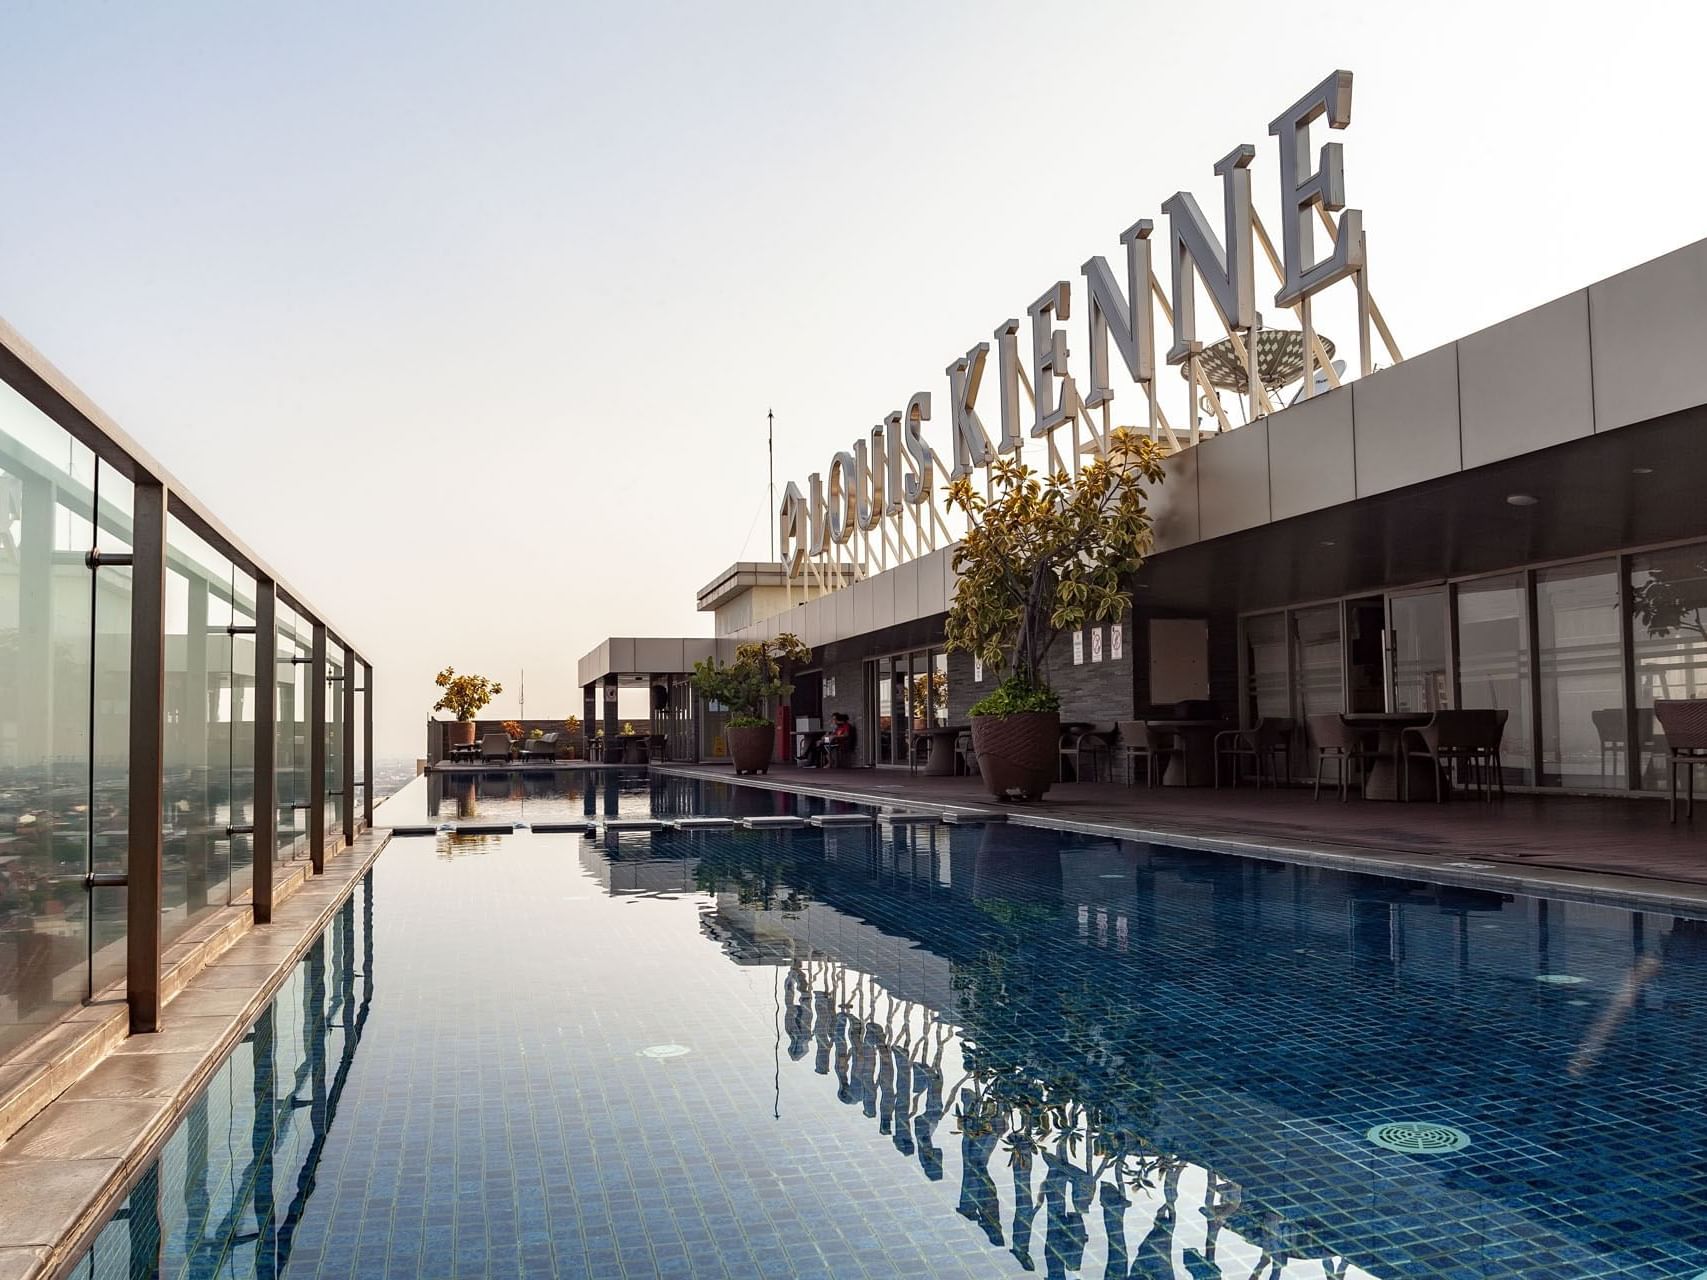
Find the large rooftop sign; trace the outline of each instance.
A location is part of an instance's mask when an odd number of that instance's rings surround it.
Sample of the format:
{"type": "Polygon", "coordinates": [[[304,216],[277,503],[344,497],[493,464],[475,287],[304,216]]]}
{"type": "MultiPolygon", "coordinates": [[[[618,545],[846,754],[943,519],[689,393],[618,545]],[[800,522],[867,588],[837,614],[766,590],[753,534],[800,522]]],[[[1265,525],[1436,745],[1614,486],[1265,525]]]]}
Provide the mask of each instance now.
{"type": "Polygon", "coordinates": [[[1222,186],[1223,222],[1218,233],[1190,192],[1180,191],[1161,205],[1167,228],[1161,243],[1171,287],[1164,289],[1154,269],[1155,222],[1143,217],[1121,233],[1122,269],[1118,274],[1104,255],[1092,256],[1082,267],[1084,359],[1074,361],[1068,340],[1075,282],[1057,280],[1028,306],[1027,350],[1021,358],[1021,321],[1008,318],[994,329],[993,342],[979,342],[947,365],[947,425],[953,462],[948,467],[924,436],[933,415],[933,393],[921,390],[831,460],[827,472],[810,474],[805,493],[791,481],[778,511],[781,553],[790,578],[825,591],[953,540],[933,497],[939,481],[986,470],[999,453],[1019,453],[1028,440],[1043,442],[1049,470],[1076,470],[1082,455],[1100,452],[1113,426],[1115,360],[1143,400],[1139,416],[1125,420],[1172,450],[1196,444],[1204,433],[1233,428],[1222,395],[1233,395],[1245,421],[1273,412],[1279,386],[1298,380],[1301,395],[1338,385],[1342,367],[1313,324],[1312,299],[1343,280],[1355,287],[1359,373],[1373,369],[1372,325],[1392,361],[1401,357],[1368,288],[1361,212],[1347,206],[1342,144],[1327,141],[1311,156],[1311,126],[1320,120],[1336,131],[1350,124],[1353,76],[1337,70],[1272,121],[1268,130],[1279,148],[1280,249],[1253,207],[1250,169],[1257,148],[1243,143],[1213,166],[1222,186]],[[1170,419],[1159,396],[1155,355],[1157,310],[1172,330],[1164,361],[1180,368],[1187,404],[1177,421],[1170,419]],[[1256,307],[1258,246],[1279,284],[1273,303],[1292,313],[1298,328],[1266,329],[1256,307]],[[998,406],[994,439],[979,412],[979,396],[993,372],[998,406]],[[1211,306],[1219,332],[1207,345],[1198,325],[1199,286],[1211,306]]]}

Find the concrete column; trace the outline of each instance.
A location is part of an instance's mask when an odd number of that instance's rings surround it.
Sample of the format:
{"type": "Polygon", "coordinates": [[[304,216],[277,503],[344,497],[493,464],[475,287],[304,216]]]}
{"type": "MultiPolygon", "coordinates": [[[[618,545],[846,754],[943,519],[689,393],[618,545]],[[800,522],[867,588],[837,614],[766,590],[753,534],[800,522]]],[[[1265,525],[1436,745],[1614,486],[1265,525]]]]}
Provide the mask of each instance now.
{"type": "Polygon", "coordinates": [[[159,1029],[162,967],[161,927],[164,790],[163,775],[166,671],[164,637],[165,618],[167,493],[163,485],[141,478],[134,487],[132,543],[130,731],[127,891],[127,993],[132,1033],[154,1032],[159,1029]]]}

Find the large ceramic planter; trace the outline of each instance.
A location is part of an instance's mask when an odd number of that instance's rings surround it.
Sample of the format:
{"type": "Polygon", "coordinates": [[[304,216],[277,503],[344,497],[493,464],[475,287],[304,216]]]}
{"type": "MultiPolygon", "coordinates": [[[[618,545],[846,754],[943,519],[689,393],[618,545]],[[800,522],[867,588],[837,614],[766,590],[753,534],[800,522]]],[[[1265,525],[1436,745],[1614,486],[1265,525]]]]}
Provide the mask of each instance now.
{"type": "Polygon", "coordinates": [[[774,737],[774,728],[770,726],[732,727],[725,730],[736,774],[766,773],[772,760],[774,737]]]}
{"type": "Polygon", "coordinates": [[[446,723],[445,736],[445,742],[447,747],[459,745],[472,745],[475,740],[476,724],[472,721],[452,721],[446,723]]]}
{"type": "Polygon", "coordinates": [[[1057,774],[1060,733],[1060,713],[1052,712],[1024,712],[1001,716],[972,716],[971,723],[973,746],[986,788],[997,799],[1035,800],[1047,792],[1057,774]]]}

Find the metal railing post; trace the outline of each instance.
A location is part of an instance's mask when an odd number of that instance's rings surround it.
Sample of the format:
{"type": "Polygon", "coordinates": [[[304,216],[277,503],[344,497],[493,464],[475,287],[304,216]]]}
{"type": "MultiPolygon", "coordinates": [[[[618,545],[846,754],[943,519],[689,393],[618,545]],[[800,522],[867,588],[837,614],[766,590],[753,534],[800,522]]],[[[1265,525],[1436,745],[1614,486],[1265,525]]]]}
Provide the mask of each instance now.
{"type": "Polygon", "coordinates": [[[161,1006],[165,719],[166,685],[165,631],[167,492],[161,483],[138,479],[134,489],[132,552],[129,802],[127,884],[127,995],[132,1033],[158,1031],[161,1006]]]}
{"type": "Polygon", "coordinates": [[[354,843],[356,828],[354,793],[356,773],[354,753],[352,749],[355,717],[356,655],[353,648],[346,644],[343,648],[342,714],[343,734],[341,757],[342,821],[342,833],[346,846],[354,843]]]}
{"type": "Polygon", "coordinates": [[[274,865],[277,849],[276,713],[277,709],[277,596],[275,582],[263,577],[256,577],[255,686],[253,769],[252,906],[256,924],[271,922],[274,899],[274,865]]]}
{"type": "Polygon", "coordinates": [[[363,755],[363,774],[365,781],[363,792],[363,823],[370,830],[373,824],[374,792],[374,749],[373,728],[374,724],[373,671],[371,663],[363,662],[363,755]]]}
{"type": "Polygon", "coordinates": [[[313,623],[310,684],[309,767],[309,834],[312,871],[316,875],[324,873],[326,827],[325,814],[326,792],[327,708],[327,628],[317,620],[313,623]]]}

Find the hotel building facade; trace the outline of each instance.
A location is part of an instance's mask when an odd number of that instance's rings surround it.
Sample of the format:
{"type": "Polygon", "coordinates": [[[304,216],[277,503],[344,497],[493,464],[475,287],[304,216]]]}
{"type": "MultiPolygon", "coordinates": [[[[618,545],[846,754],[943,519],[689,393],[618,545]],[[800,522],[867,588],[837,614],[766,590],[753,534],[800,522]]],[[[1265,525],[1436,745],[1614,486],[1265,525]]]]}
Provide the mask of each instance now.
{"type": "MultiPolygon", "coordinates": [[[[1181,700],[1209,700],[1229,722],[1330,712],[1492,707],[1510,712],[1501,755],[1507,786],[1586,792],[1664,793],[1664,745],[1651,712],[1655,699],[1700,697],[1707,682],[1707,442],[1707,242],[1702,240],[1470,335],[1203,438],[1167,456],[1165,481],[1150,493],[1156,547],[1136,578],[1127,617],[1059,639],[1048,668],[1066,719],[1109,723],[1163,714],[1181,700]]],[[[714,617],[713,638],[610,638],[579,661],[588,723],[615,726],[616,689],[646,684],[673,759],[718,759],[722,715],[694,700],[686,676],[694,661],[789,631],[813,648],[778,730],[847,713],[857,728],[861,766],[907,765],[915,729],[966,724],[969,707],[993,687],[994,675],[943,644],[954,587],[954,544],[946,543],[877,573],[838,573],[810,589],[781,564],[735,563],[700,591],[698,605],[714,617]]],[[[1307,777],[1314,755],[1300,740],[1292,768],[1307,777]]]]}

